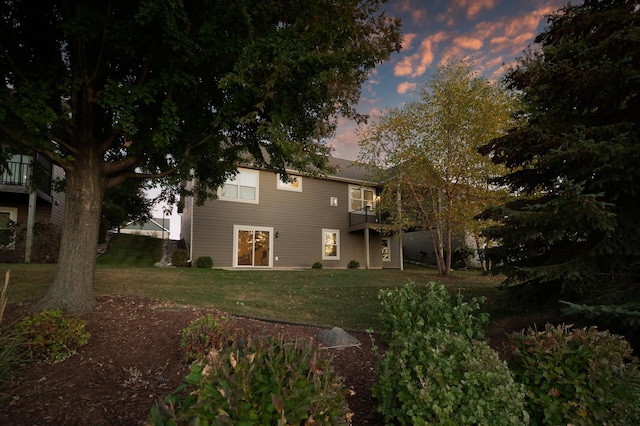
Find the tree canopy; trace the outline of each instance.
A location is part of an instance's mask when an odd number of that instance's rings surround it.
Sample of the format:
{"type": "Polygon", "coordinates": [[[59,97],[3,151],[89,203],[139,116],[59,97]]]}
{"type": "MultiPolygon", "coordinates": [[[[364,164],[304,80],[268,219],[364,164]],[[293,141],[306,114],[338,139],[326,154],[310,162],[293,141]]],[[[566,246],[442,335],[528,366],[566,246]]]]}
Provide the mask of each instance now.
{"type": "Polygon", "coordinates": [[[482,147],[481,151],[511,171],[496,181],[507,186],[518,197],[508,204],[485,211],[483,215],[498,221],[499,225],[486,229],[485,234],[501,244],[489,250],[489,256],[500,266],[496,271],[507,275],[506,285],[520,284],[545,297],[562,292],[565,298],[619,302],[636,296],[640,267],[640,143],[640,13],[637,1],[609,0],[587,0],[581,5],[568,5],[549,16],[548,26],[535,40],[536,46],[528,51],[506,75],[505,80],[509,87],[522,93],[525,107],[522,112],[525,123],[482,147]]]}
{"type": "Polygon", "coordinates": [[[409,229],[422,229],[431,232],[439,273],[447,275],[451,268],[452,238],[455,233],[461,239],[476,226],[473,217],[493,201],[500,192],[487,185],[488,178],[501,173],[501,166],[495,165],[477,152],[479,146],[504,132],[513,125],[512,118],[516,104],[516,97],[498,84],[491,83],[473,70],[473,62],[461,60],[442,64],[420,90],[420,100],[407,103],[401,107],[387,110],[370,126],[363,131],[360,143],[360,161],[376,166],[386,174],[382,179],[391,179],[382,199],[395,222],[409,229]],[[396,191],[402,196],[399,206],[396,191]]]}
{"type": "Polygon", "coordinates": [[[89,309],[95,303],[92,288],[95,260],[88,259],[96,242],[104,191],[130,178],[160,178],[164,187],[178,188],[182,179],[193,176],[196,180],[195,192],[201,202],[235,170],[239,161],[250,156],[256,164],[286,174],[286,168],[324,167],[326,150],[320,141],[333,131],[338,114],[358,118],[355,109],[362,84],[376,65],[400,48],[399,20],[389,18],[381,11],[385,0],[284,0],[274,1],[252,0],[64,0],[34,3],[24,0],[1,0],[0,67],[4,83],[0,89],[0,134],[9,147],[24,147],[45,155],[66,171],[66,215],[57,276],[40,305],[76,311],[89,309]]]}

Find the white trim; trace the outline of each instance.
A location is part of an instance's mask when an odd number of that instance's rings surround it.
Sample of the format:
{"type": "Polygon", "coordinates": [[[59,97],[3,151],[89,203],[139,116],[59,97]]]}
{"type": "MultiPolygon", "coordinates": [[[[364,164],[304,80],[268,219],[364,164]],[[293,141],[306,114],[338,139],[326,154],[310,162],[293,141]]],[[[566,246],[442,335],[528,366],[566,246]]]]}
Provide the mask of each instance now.
{"type": "Polygon", "coordinates": [[[281,178],[283,177],[278,172],[277,177],[277,189],[290,191],[297,192],[302,192],[302,176],[291,175],[289,176],[297,182],[297,186],[293,186],[293,182],[283,182],[281,178]]]}
{"type": "Polygon", "coordinates": [[[359,210],[365,207],[365,205],[370,203],[365,203],[364,196],[364,191],[371,191],[373,194],[373,201],[372,199],[370,205],[374,210],[377,206],[375,204],[376,202],[377,192],[375,188],[361,185],[349,185],[348,188],[349,193],[348,194],[348,208],[350,212],[353,211],[359,210]],[[352,209],[352,190],[360,190],[360,198],[357,200],[361,201],[360,206],[356,209],[352,209]]]}
{"type": "Polygon", "coordinates": [[[322,260],[340,260],[340,229],[322,229],[322,260]],[[325,249],[328,244],[327,243],[326,238],[327,234],[336,234],[336,240],[335,244],[336,248],[336,255],[334,256],[327,255],[325,249]]]}
{"type": "Polygon", "coordinates": [[[260,174],[258,170],[247,169],[243,168],[238,168],[238,172],[233,178],[229,178],[217,191],[218,199],[226,201],[246,203],[259,204],[259,178],[260,174]],[[241,185],[237,184],[237,180],[243,175],[248,175],[250,174],[255,176],[255,186],[250,186],[255,189],[255,199],[246,199],[240,198],[240,193],[241,185]],[[225,184],[232,184],[238,186],[238,192],[235,197],[229,197],[223,195],[223,189],[225,184]]]}
{"type": "MultiPolygon", "coordinates": [[[[272,227],[265,227],[246,225],[233,225],[233,238],[232,261],[233,268],[247,268],[264,269],[273,267],[273,246],[275,237],[274,228],[272,227]],[[264,231],[269,232],[268,264],[267,266],[242,265],[238,265],[238,231],[264,231]]],[[[255,258],[253,262],[255,265],[255,258]]]]}

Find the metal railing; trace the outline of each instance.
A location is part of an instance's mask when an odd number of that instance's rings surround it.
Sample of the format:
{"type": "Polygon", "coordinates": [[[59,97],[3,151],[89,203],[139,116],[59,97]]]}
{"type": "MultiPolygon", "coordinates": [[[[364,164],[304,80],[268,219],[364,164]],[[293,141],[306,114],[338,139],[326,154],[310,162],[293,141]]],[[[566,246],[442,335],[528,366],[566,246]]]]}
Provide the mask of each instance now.
{"type": "MultiPolygon", "coordinates": [[[[25,187],[29,186],[32,173],[32,162],[22,161],[8,161],[2,169],[0,184],[3,185],[20,186],[25,187]]],[[[40,156],[36,156],[36,160],[39,165],[37,169],[36,175],[39,181],[38,189],[49,196],[51,192],[51,163],[45,158],[40,156]]]]}
{"type": "Polygon", "coordinates": [[[382,219],[379,210],[374,209],[370,206],[366,206],[366,207],[356,210],[349,212],[349,226],[352,226],[365,223],[382,223],[382,219]]]}

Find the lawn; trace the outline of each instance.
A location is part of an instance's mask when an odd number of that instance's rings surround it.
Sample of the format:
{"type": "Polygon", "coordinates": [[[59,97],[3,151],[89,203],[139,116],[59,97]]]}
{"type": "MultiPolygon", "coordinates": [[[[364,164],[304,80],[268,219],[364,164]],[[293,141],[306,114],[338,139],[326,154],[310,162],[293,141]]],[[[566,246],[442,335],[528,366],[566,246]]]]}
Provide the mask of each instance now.
{"type": "MultiPolygon", "coordinates": [[[[487,296],[485,309],[496,317],[505,314],[504,294],[496,289],[499,279],[483,276],[479,271],[455,271],[450,277],[442,278],[431,268],[408,265],[405,270],[351,270],[313,269],[297,271],[267,270],[234,270],[183,268],[158,268],[153,266],[154,260],[150,253],[160,255],[156,246],[159,240],[120,235],[113,242],[106,254],[100,258],[96,272],[95,288],[98,295],[133,295],[157,299],[177,304],[210,307],[232,314],[295,323],[338,327],[353,330],[379,329],[378,314],[381,308],[377,297],[380,289],[400,286],[409,280],[419,283],[434,281],[442,282],[453,292],[460,292],[466,296],[487,296]]],[[[11,269],[11,279],[8,291],[9,302],[32,301],[40,297],[54,277],[55,265],[0,264],[0,272],[3,277],[6,270],[11,269]]]]}

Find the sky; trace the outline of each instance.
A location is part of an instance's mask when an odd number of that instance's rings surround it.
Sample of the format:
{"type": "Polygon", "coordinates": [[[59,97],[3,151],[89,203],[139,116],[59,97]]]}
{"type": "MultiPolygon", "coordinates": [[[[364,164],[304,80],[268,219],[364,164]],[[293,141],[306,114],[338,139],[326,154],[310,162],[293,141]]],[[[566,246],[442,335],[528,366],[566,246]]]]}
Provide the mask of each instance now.
{"type": "MultiPolygon", "coordinates": [[[[491,80],[499,79],[505,67],[515,62],[547,24],[545,16],[566,4],[566,0],[390,0],[383,6],[387,15],[402,18],[402,50],[392,55],[390,60],[377,66],[363,87],[358,112],[374,117],[384,109],[400,106],[417,95],[419,87],[427,82],[429,76],[437,67],[448,59],[470,59],[475,61],[477,72],[491,80]]],[[[340,158],[354,160],[358,157],[359,148],[355,122],[340,118],[335,136],[326,142],[333,148],[331,155],[340,158]]],[[[180,221],[175,206],[172,207],[170,239],[180,238],[179,225],[180,221]]],[[[163,205],[156,205],[153,212],[154,216],[161,217],[163,205]]]]}
{"type": "MultiPolygon", "coordinates": [[[[490,80],[499,80],[506,66],[514,63],[548,24],[545,16],[557,10],[566,4],[567,0],[390,0],[384,7],[387,16],[398,16],[402,22],[402,50],[392,55],[390,60],[377,66],[363,87],[358,112],[374,117],[386,108],[397,107],[417,96],[419,88],[424,85],[437,66],[451,59],[469,59],[475,62],[477,72],[490,80]]],[[[356,126],[354,122],[340,118],[335,136],[327,142],[333,149],[331,155],[340,158],[355,160],[358,155],[358,138],[355,132],[356,126]]]]}

